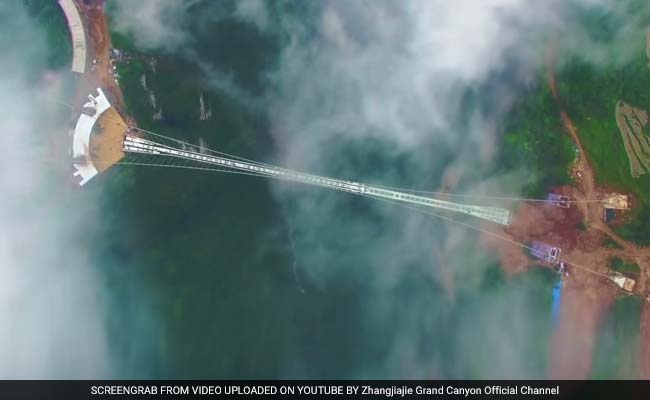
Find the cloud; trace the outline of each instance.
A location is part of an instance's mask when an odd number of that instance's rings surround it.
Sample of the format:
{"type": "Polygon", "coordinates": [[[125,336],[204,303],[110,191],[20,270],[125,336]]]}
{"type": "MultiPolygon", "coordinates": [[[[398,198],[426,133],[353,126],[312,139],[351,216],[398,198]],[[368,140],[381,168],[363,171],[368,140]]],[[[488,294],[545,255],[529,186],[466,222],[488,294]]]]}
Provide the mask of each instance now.
{"type": "MultiPolygon", "coordinates": [[[[577,58],[599,65],[625,61],[626,54],[612,61],[603,39],[594,36],[581,16],[594,13],[629,22],[611,33],[616,38],[634,37],[641,27],[638,19],[624,6],[603,0],[547,1],[515,0],[401,1],[339,1],[302,2],[249,0],[236,3],[232,13],[218,16],[245,22],[281,43],[276,66],[262,72],[266,86],[262,99],[278,151],[277,162],[292,168],[349,179],[399,186],[437,188],[480,193],[498,193],[504,176],[485,176],[495,163],[504,121],[514,101],[527,89],[536,84],[547,55],[547,44],[555,40],[562,58],[577,58]]],[[[280,184],[273,187],[277,200],[286,206],[293,232],[293,247],[306,290],[323,290],[346,281],[363,282],[365,308],[362,317],[370,333],[379,326],[395,333],[379,361],[356,372],[359,377],[395,377],[466,376],[473,366],[479,377],[531,376],[536,372],[527,361],[539,318],[520,290],[501,296],[480,296],[481,276],[494,257],[479,250],[472,235],[464,228],[403,209],[325,191],[280,184]],[[479,305],[460,309],[457,303],[473,294],[479,305]],[[443,325],[455,333],[436,342],[443,325]],[[500,319],[511,318],[510,329],[504,329],[500,319]],[[446,294],[440,298],[429,294],[437,290],[446,294]],[[443,349],[423,351],[433,346],[432,341],[443,349]],[[492,368],[495,356],[501,369],[492,368]]],[[[147,1],[159,8],[152,15],[174,16],[174,20],[152,18],[153,29],[142,36],[164,50],[191,44],[197,38],[186,38],[187,8],[176,3],[147,1]]],[[[117,27],[137,33],[138,25],[125,18],[117,27]]],[[[525,184],[524,170],[521,176],[507,179],[525,184]]],[[[237,80],[227,79],[231,91],[237,80]]]]}
{"type": "Polygon", "coordinates": [[[191,36],[187,34],[187,10],[199,1],[195,0],[143,0],[134,2],[129,0],[118,0],[110,6],[115,10],[114,17],[111,21],[113,29],[120,30],[134,38],[136,45],[143,49],[162,49],[170,51],[175,50],[180,46],[186,46],[191,40],[191,36]]]}
{"type": "MultiPolygon", "coordinates": [[[[590,57],[597,62],[601,43],[589,38],[588,28],[575,19],[586,7],[591,12],[622,18],[623,9],[602,1],[540,2],[521,0],[460,1],[356,2],[324,1],[315,19],[300,23],[300,17],[286,17],[281,26],[290,38],[282,53],[279,67],[271,77],[277,89],[270,97],[275,132],[289,158],[304,157],[305,150],[312,151],[330,139],[375,138],[392,143],[396,152],[418,149],[422,143],[434,141],[464,158],[490,159],[494,152],[494,142],[501,120],[518,91],[516,86],[534,83],[546,55],[545,46],[556,34],[562,36],[562,49],[578,57],[590,57]],[[465,103],[474,94],[489,95],[490,106],[487,110],[479,104],[469,108],[465,103]],[[483,93],[489,84],[493,93],[483,93]]],[[[639,24],[632,23],[617,35],[639,30],[639,24]]]]}
{"type": "Polygon", "coordinates": [[[87,240],[88,222],[96,217],[91,204],[97,200],[92,193],[73,192],[57,178],[54,165],[45,161],[53,155],[50,141],[67,140],[67,110],[60,114],[60,106],[54,105],[48,96],[60,97],[68,74],[55,72],[43,73],[47,51],[43,31],[36,27],[23,8],[15,4],[1,3],[0,8],[3,34],[0,38],[4,51],[0,61],[0,106],[2,110],[0,144],[6,151],[0,162],[0,184],[2,191],[0,198],[0,318],[3,322],[0,331],[0,379],[100,378],[110,376],[111,360],[105,328],[105,292],[101,277],[91,263],[87,240]]]}
{"type": "MultiPolygon", "coordinates": [[[[498,177],[487,177],[481,173],[494,165],[502,121],[520,90],[534,79],[543,60],[540,50],[542,31],[560,19],[558,8],[520,0],[489,0],[481,2],[467,1],[352,2],[322,1],[310,20],[298,15],[285,15],[280,24],[270,28],[284,30],[286,39],[277,69],[268,74],[271,85],[268,95],[272,133],[280,150],[279,162],[296,169],[313,171],[349,179],[382,183],[394,186],[435,188],[444,186],[453,191],[465,190],[499,192],[498,177]]],[[[424,270],[437,270],[439,262],[432,254],[432,243],[439,242],[442,255],[452,259],[463,239],[455,227],[436,220],[432,235],[420,221],[428,218],[408,210],[380,207],[383,224],[371,237],[378,249],[367,249],[376,259],[377,268],[367,275],[386,278],[391,260],[395,266],[393,285],[397,283],[407,255],[424,270]]],[[[343,201],[326,194],[318,204],[302,204],[308,196],[298,198],[294,224],[308,243],[317,243],[326,229],[302,229],[321,214],[325,220],[337,215],[343,201]]],[[[338,241],[348,240],[353,230],[363,231],[368,221],[346,220],[338,241]]],[[[343,270],[329,265],[329,272],[336,279],[343,270]]],[[[473,269],[475,274],[483,267],[472,264],[456,267],[473,269]]],[[[278,197],[286,200],[287,193],[278,189],[278,197]]]]}
{"type": "MultiPolygon", "coordinates": [[[[350,179],[407,187],[427,187],[479,193],[500,193],[504,176],[486,176],[494,166],[505,119],[514,101],[539,80],[550,42],[562,38],[557,51],[564,57],[581,59],[599,66],[609,62],[600,39],[590,36],[590,28],[577,18],[585,13],[601,13],[610,17],[631,16],[625,9],[602,1],[575,2],[510,0],[458,1],[321,1],[311,16],[284,14],[280,22],[265,28],[286,39],[277,68],[269,74],[268,106],[272,132],[280,152],[279,163],[297,169],[350,179]]],[[[520,290],[501,296],[481,295],[483,271],[494,261],[493,255],[481,251],[466,228],[399,208],[368,203],[377,218],[369,222],[367,213],[354,213],[361,206],[340,195],[279,186],[275,192],[281,202],[294,201],[290,216],[304,274],[320,288],[348,279],[359,280],[370,288],[365,310],[373,322],[392,320],[398,327],[384,359],[372,368],[358,372],[362,376],[393,376],[413,377],[444,376],[466,377],[470,371],[484,378],[540,376],[530,359],[540,319],[544,319],[520,290]],[[423,288],[411,287],[417,294],[407,295],[401,288],[415,276],[436,283],[430,290],[446,290],[447,298],[431,299],[423,288]],[[450,349],[450,359],[433,351],[425,357],[428,341],[450,349]],[[481,307],[464,308],[460,305],[468,295],[480,298],[481,307]],[[437,337],[451,330],[461,338],[437,342],[437,337]],[[507,327],[501,322],[503,318],[512,318],[507,327]]],[[[633,17],[627,27],[613,34],[618,38],[640,30],[633,17]]],[[[520,177],[507,177],[510,182],[525,184],[524,170],[520,177]]]]}

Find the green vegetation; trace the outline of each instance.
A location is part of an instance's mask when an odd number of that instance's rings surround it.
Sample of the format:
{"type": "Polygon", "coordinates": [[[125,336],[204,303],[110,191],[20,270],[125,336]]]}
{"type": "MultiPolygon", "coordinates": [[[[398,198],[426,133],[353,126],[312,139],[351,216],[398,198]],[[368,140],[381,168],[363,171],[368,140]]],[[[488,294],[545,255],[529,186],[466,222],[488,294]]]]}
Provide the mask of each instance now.
{"type": "MultiPolygon", "coordinates": [[[[633,106],[650,110],[650,71],[645,51],[645,40],[641,31],[621,32],[622,23],[614,13],[576,9],[589,36],[610,60],[600,65],[575,59],[569,61],[558,73],[558,90],[566,109],[576,126],[587,155],[595,170],[597,183],[637,195],[639,203],[629,224],[617,228],[617,232],[626,239],[641,244],[650,244],[650,178],[650,174],[635,179],[631,176],[628,158],[614,116],[616,102],[622,100],[633,106]],[[634,57],[627,63],[632,49],[634,57]]],[[[540,196],[552,186],[569,183],[568,168],[574,157],[574,149],[570,139],[564,132],[558,108],[543,77],[539,76],[540,85],[516,104],[506,124],[501,166],[510,171],[525,166],[534,173],[524,190],[526,195],[540,196]]],[[[618,5],[634,10],[637,17],[650,23],[650,7],[644,2],[633,0],[618,5]]]]}
{"type": "MultiPolygon", "coordinates": [[[[441,360],[441,375],[449,378],[510,376],[545,378],[551,333],[551,287],[556,275],[545,269],[536,269],[509,280],[497,264],[486,270],[484,276],[469,269],[454,301],[427,268],[412,262],[400,269],[399,283],[392,290],[372,288],[377,252],[377,242],[356,231],[355,219],[362,219],[370,234],[382,230],[386,221],[366,206],[355,208],[356,199],[338,209],[340,220],[334,220],[326,213],[313,213],[309,225],[289,227],[276,202],[272,200],[265,181],[220,174],[121,167],[108,171],[106,196],[102,197],[103,220],[109,225],[101,238],[102,258],[115,261],[106,271],[117,298],[122,299],[125,314],[146,315],[141,304],[132,305],[137,292],[147,290],[161,321],[146,339],[153,358],[146,371],[138,370],[133,375],[159,377],[297,377],[341,378],[362,372],[364,377],[386,377],[388,353],[395,341],[403,338],[420,344],[417,361],[441,360]],[[334,267],[345,269],[344,279],[315,284],[318,280],[304,279],[305,292],[298,291],[292,267],[300,275],[334,267]],[[318,248],[327,249],[304,269],[305,255],[299,252],[312,231],[318,232],[318,248]],[[519,365],[512,367],[512,353],[527,355],[519,365]],[[512,351],[502,352],[504,341],[512,351]],[[509,366],[502,369],[492,368],[493,364],[509,366]],[[341,243],[340,237],[355,238],[341,243]]],[[[154,74],[144,56],[136,55],[130,64],[120,66],[119,75],[128,109],[142,127],[196,142],[200,136],[212,147],[257,159],[272,153],[263,115],[253,113],[227,92],[220,91],[202,80],[201,70],[182,57],[153,53],[157,62],[154,74]],[[154,120],[148,95],[140,82],[143,75],[163,110],[163,120],[154,120]],[[198,97],[201,90],[213,112],[211,121],[198,120],[198,97]]],[[[247,46],[231,46],[256,36],[243,29],[232,29],[237,34],[217,39],[225,52],[240,48],[243,54],[226,56],[214,51],[214,67],[226,72],[246,58],[247,46]]],[[[131,357],[135,345],[128,341],[117,343],[117,353],[131,357]]],[[[263,76],[241,85],[256,94],[263,76]]],[[[131,50],[130,37],[114,37],[115,45],[131,50]]],[[[127,326],[128,315],[114,320],[115,327],[127,326]]],[[[468,242],[467,257],[481,257],[468,242]]],[[[242,75],[233,78],[238,84],[251,73],[244,69],[242,75]]],[[[538,148],[556,143],[548,136],[538,148]]],[[[460,262],[458,269],[475,264],[460,262]]],[[[260,61],[258,53],[250,59],[260,61]]],[[[126,365],[126,372],[136,368],[126,365]]]]}
{"type": "Polygon", "coordinates": [[[550,187],[562,185],[570,183],[568,169],[575,156],[573,143],[568,135],[564,131],[558,107],[548,87],[544,84],[525,96],[520,96],[520,101],[515,105],[506,125],[503,148],[500,161],[500,167],[510,171],[526,166],[525,170],[532,171],[534,175],[529,178],[529,182],[524,189],[524,196],[544,196],[550,187]]]}
{"type": "Polygon", "coordinates": [[[135,116],[146,115],[144,112],[151,109],[147,102],[140,101],[143,98],[147,98],[147,94],[140,85],[139,80],[146,70],[146,66],[144,62],[138,59],[134,59],[128,64],[119,64],[117,68],[117,72],[119,76],[120,84],[121,88],[129,88],[129,90],[123,90],[125,101],[130,114],[135,116]]]}
{"type": "Polygon", "coordinates": [[[608,237],[603,243],[604,247],[608,248],[617,249],[623,249],[623,247],[615,241],[612,239],[608,237]]]}
{"type": "MultiPolygon", "coordinates": [[[[395,354],[388,353],[395,343],[420,344],[413,360],[426,366],[436,359],[435,373],[448,378],[484,378],[508,376],[512,378],[546,378],[550,338],[553,327],[551,317],[552,291],[557,275],[548,269],[536,268],[508,280],[497,264],[479,274],[473,269],[462,283],[455,286],[453,300],[428,269],[406,264],[394,289],[373,289],[369,272],[382,256],[373,240],[351,229],[355,218],[363,219],[370,233],[383,230],[385,221],[365,209],[355,210],[352,203],[340,207],[337,221],[322,213],[313,213],[309,226],[287,227],[287,219],[272,198],[265,182],[218,174],[122,167],[108,171],[104,181],[107,188],[101,202],[106,229],[94,240],[102,247],[100,254],[119,309],[128,314],[110,324],[120,330],[132,320],[146,326],[147,306],[138,301],[142,292],[151,293],[153,314],[162,316],[159,325],[151,326],[145,341],[154,358],[144,372],[131,365],[124,368],[136,377],[183,378],[318,377],[322,379],[346,377],[363,370],[363,377],[386,377],[385,359],[392,361],[395,354]],[[346,266],[344,279],[317,284],[305,278],[306,292],[297,289],[293,268],[300,274],[346,266]],[[308,240],[310,230],[318,232],[320,257],[306,268],[300,242],[308,240]],[[527,355],[513,364],[513,354],[527,355]],[[341,243],[335,237],[359,238],[341,243]]],[[[201,68],[184,57],[153,53],[157,61],[155,74],[140,55],[118,70],[128,109],[142,127],[196,142],[204,138],[210,146],[257,159],[272,152],[264,115],[250,111],[228,92],[202,80],[201,68]],[[163,110],[163,120],[153,120],[149,97],[141,83],[143,75],[163,110]],[[206,106],[213,108],[213,120],[198,120],[198,93],[204,92],[206,106]]],[[[557,105],[545,85],[538,86],[518,103],[507,124],[501,169],[514,170],[524,166],[536,172],[525,189],[527,195],[542,195],[551,186],[568,183],[567,167],[576,153],[563,128],[557,105]]],[[[252,93],[260,92],[267,59],[249,44],[258,40],[258,34],[232,22],[211,42],[212,27],[203,31],[198,48],[210,53],[212,66],[252,93]],[[244,59],[256,65],[245,68],[244,59]]],[[[131,363],[140,344],[129,337],[114,348],[131,363]]],[[[115,47],[133,50],[132,37],[113,35],[115,47]]],[[[618,319],[610,324],[616,339],[627,340],[618,331],[618,319]]],[[[606,350],[619,344],[604,337],[599,344],[606,350]]],[[[625,317],[625,334],[631,332],[633,317],[625,317]]],[[[626,352],[614,360],[626,367],[626,352]]]]}
{"type": "Polygon", "coordinates": [[[588,228],[588,224],[583,221],[582,221],[577,224],[577,226],[578,230],[583,232],[587,230],[588,228]]]}
{"type": "Polygon", "coordinates": [[[591,374],[593,379],[638,379],[637,363],[640,338],[640,326],[639,321],[643,304],[643,299],[635,296],[627,296],[617,300],[610,314],[604,323],[596,341],[592,370],[591,374]]]}
{"type": "Polygon", "coordinates": [[[48,68],[55,69],[59,69],[69,65],[72,58],[72,46],[65,16],[57,2],[50,0],[23,0],[23,3],[30,17],[35,19],[40,29],[44,31],[44,36],[47,40],[47,55],[46,59],[48,68]]]}
{"type": "Polygon", "coordinates": [[[635,275],[640,273],[640,268],[638,264],[633,262],[627,262],[618,257],[613,257],[610,261],[610,266],[613,270],[624,273],[631,274],[635,275]]]}
{"type": "MultiPolygon", "coordinates": [[[[138,331],[151,330],[143,347],[152,359],[143,371],[132,365],[132,340],[114,343],[116,352],[123,356],[125,376],[188,377],[231,376],[235,377],[278,376],[280,363],[287,359],[303,357],[330,365],[330,374],[343,374],[342,368],[355,368],[354,364],[371,346],[354,346],[359,350],[341,358],[326,349],[339,324],[358,331],[363,328],[358,321],[358,288],[351,284],[330,288],[325,291],[351,305],[345,313],[315,290],[303,295],[297,288],[291,268],[294,256],[288,242],[287,226],[282,213],[272,198],[266,181],[226,174],[169,169],[163,170],[121,166],[110,170],[102,181],[105,186],[100,206],[105,225],[96,259],[103,264],[115,298],[124,302],[116,305],[124,314],[115,314],[111,326],[122,327],[132,320],[150,314],[160,316],[160,321],[139,321],[138,331]],[[295,329],[296,320],[303,326],[325,326],[306,335],[295,329]],[[153,312],[148,312],[141,298],[151,298],[153,312]],[[284,310],[291,310],[292,318],[279,318],[284,310]],[[302,348],[310,349],[306,356],[302,348]]],[[[197,64],[180,56],[152,52],[145,55],[134,48],[131,37],[113,34],[114,46],[130,51],[131,63],[119,65],[118,71],[128,110],[140,127],[197,143],[202,137],[208,146],[262,160],[272,147],[263,114],[252,112],[227,93],[220,92],[208,83],[197,64]],[[162,119],[154,120],[149,96],[142,84],[142,77],[155,95],[157,108],[162,107],[162,119]],[[213,111],[211,120],[199,120],[199,97],[202,92],[206,106],[213,111]],[[156,60],[155,73],[150,66],[152,57],[156,60]]],[[[231,46],[232,51],[247,51],[237,46],[231,46]]],[[[237,36],[230,35],[231,43],[238,43],[237,36]]]]}
{"type": "Polygon", "coordinates": [[[639,50],[635,58],[623,67],[599,69],[577,61],[572,63],[560,74],[558,81],[560,94],[566,101],[567,110],[575,124],[590,161],[594,167],[598,184],[611,186],[621,191],[635,193],[639,200],[639,206],[632,217],[633,221],[628,225],[618,228],[617,232],[627,239],[642,244],[650,244],[650,226],[647,222],[650,218],[650,175],[644,175],[638,178],[633,178],[630,173],[629,161],[615,119],[615,105],[620,99],[636,107],[650,110],[650,71],[643,47],[643,40],[639,37],[639,50]]]}
{"type": "Polygon", "coordinates": [[[129,35],[124,34],[119,32],[111,32],[111,42],[113,47],[130,52],[137,51],[137,49],[134,45],[134,39],[129,35]]]}

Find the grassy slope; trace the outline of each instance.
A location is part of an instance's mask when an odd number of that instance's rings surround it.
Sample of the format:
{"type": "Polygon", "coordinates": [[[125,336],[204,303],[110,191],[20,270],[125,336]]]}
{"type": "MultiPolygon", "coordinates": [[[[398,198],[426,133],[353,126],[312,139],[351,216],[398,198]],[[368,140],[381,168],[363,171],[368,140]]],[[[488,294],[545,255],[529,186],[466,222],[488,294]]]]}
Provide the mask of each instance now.
{"type": "Polygon", "coordinates": [[[635,211],[634,222],[619,229],[619,233],[627,239],[650,245],[650,225],[646,222],[650,217],[650,175],[633,178],[630,173],[629,162],[615,119],[615,106],[619,98],[634,106],[650,110],[650,73],[643,49],[639,49],[638,55],[628,64],[621,68],[601,70],[579,63],[572,64],[559,78],[559,89],[567,105],[567,110],[576,124],[581,139],[596,173],[597,183],[611,186],[623,191],[634,193],[638,196],[640,207],[635,211]]]}
{"type": "MultiPolygon", "coordinates": [[[[583,11],[584,26],[589,29],[592,39],[602,44],[612,60],[616,60],[634,44],[634,58],[620,66],[596,66],[581,62],[572,62],[558,73],[558,88],[568,113],[576,124],[581,139],[595,170],[598,184],[611,186],[620,191],[634,193],[639,200],[640,206],[635,209],[631,223],[616,229],[624,238],[642,244],[650,244],[650,180],[650,174],[634,179],[630,173],[629,162],[614,116],[616,102],[621,99],[634,106],[650,110],[650,71],[645,53],[644,38],[641,32],[621,39],[616,33],[622,22],[608,14],[588,13],[583,11]]],[[[524,189],[524,195],[541,197],[550,187],[569,183],[567,169],[573,157],[573,146],[562,126],[558,108],[547,87],[544,77],[540,76],[539,85],[515,104],[506,124],[500,167],[505,170],[522,170],[531,172],[528,185],[524,189]]],[[[625,4],[638,12],[649,9],[632,0],[625,4]]]]}
{"type": "Polygon", "coordinates": [[[617,257],[613,257],[610,261],[610,265],[612,269],[624,273],[632,274],[636,274],[640,273],[640,269],[639,265],[633,262],[624,262],[621,258],[617,257]]]}
{"type": "Polygon", "coordinates": [[[591,41],[598,44],[599,49],[608,55],[599,65],[572,60],[558,74],[558,88],[567,110],[574,123],[596,173],[597,183],[636,194],[640,201],[640,206],[635,210],[632,223],[617,229],[623,237],[641,244],[650,244],[650,226],[647,222],[650,218],[650,176],[646,175],[636,179],[631,176],[628,159],[615,119],[615,106],[618,100],[622,100],[634,106],[650,110],[650,71],[645,53],[645,38],[642,29],[636,28],[650,24],[650,7],[645,0],[626,0],[616,4],[619,13],[610,13],[603,9],[575,10],[588,34],[591,41]],[[628,19],[622,19],[620,15],[626,15],[628,19]]]}

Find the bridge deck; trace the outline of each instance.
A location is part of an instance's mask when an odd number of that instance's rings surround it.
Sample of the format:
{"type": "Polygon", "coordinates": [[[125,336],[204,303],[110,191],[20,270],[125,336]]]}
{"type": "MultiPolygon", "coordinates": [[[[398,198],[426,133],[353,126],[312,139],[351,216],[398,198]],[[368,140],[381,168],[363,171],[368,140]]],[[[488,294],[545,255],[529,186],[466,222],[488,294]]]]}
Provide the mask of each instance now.
{"type": "Polygon", "coordinates": [[[248,172],[263,176],[266,176],[336,189],[372,197],[407,203],[458,212],[505,225],[509,224],[510,214],[507,209],[460,204],[440,200],[418,195],[380,188],[371,185],[308,174],[278,167],[209,154],[199,153],[161,144],[135,136],[127,135],[124,142],[124,152],[128,152],[173,157],[219,166],[224,168],[248,172]]]}

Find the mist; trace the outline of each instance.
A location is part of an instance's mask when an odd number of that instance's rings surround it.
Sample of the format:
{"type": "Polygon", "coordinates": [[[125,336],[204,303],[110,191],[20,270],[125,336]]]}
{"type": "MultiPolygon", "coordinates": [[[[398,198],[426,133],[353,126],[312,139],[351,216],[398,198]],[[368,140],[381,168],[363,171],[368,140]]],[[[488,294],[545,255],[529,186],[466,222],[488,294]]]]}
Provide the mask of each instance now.
{"type": "MultiPolygon", "coordinates": [[[[592,36],[578,17],[586,11],[615,16],[630,22],[612,34],[618,39],[637,35],[641,28],[631,9],[607,1],[589,0],[540,2],[520,0],[453,1],[323,1],[297,6],[292,2],[240,1],[201,14],[200,20],[190,18],[192,7],[202,6],[199,2],[177,3],[149,0],[136,7],[154,16],[143,23],[137,12],[130,15],[131,1],[116,1],[117,29],[132,36],[140,48],[196,57],[216,91],[245,103],[256,94],[213,63],[218,56],[197,52],[191,26],[231,19],[249,25],[278,44],[277,56],[262,73],[263,90],[249,106],[265,109],[277,151],[271,156],[278,165],[340,178],[394,186],[483,194],[516,195],[531,176],[525,169],[506,176],[494,173],[504,121],[514,102],[537,85],[547,60],[549,43],[557,43],[560,64],[576,58],[597,66],[625,62],[625,54],[612,60],[607,44],[592,36]]],[[[292,246],[301,280],[300,290],[326,292],[334,285],[358,284],[363,308],[358,315],[370,344],[374,330],[384,329],[390,332],[373,362],[357,367],[351,377],[425,378],[474,376],[484,378],[544,377],[539,366],[530,360],[530,352],[538,347],[540,325],[548,321],[535,310],[537,293],[528,293],[519,286],[497,293],[482,290],[484,275],[497,258],[480,247],[475,233],[452,223],[391,205],[279,183],[271,188],[292,229],[292,246]]],[[[301,377],[301,368],[287,368],[284,377],[301,377]]],[[[317,375],[318,368],[304,373],[308,378],[317,375]]]]}
{"type": "Polygon", "coordinates": [[[0,164],[0,184],[2,188],[0,199],[0,318],[3,322],[0,331],[0,379],[102,378],[110,376],[111,358],[105,328],[105,293],[101,277],[89,260],[88,223],[96,217],[92,204],[96,199],[89,192],[80,200],[56,173],[50,144],[51,140],[68,140],[68,110],[52,102],[51,98],[61,98],[70,72],[46,71],[46,31],[37,27],[20,3],[4,2],[0,5],[1,36],[0,41],[3,52],[0,58],[0,104],[3,110],[1,144],[5,151],[0,164]]]}

